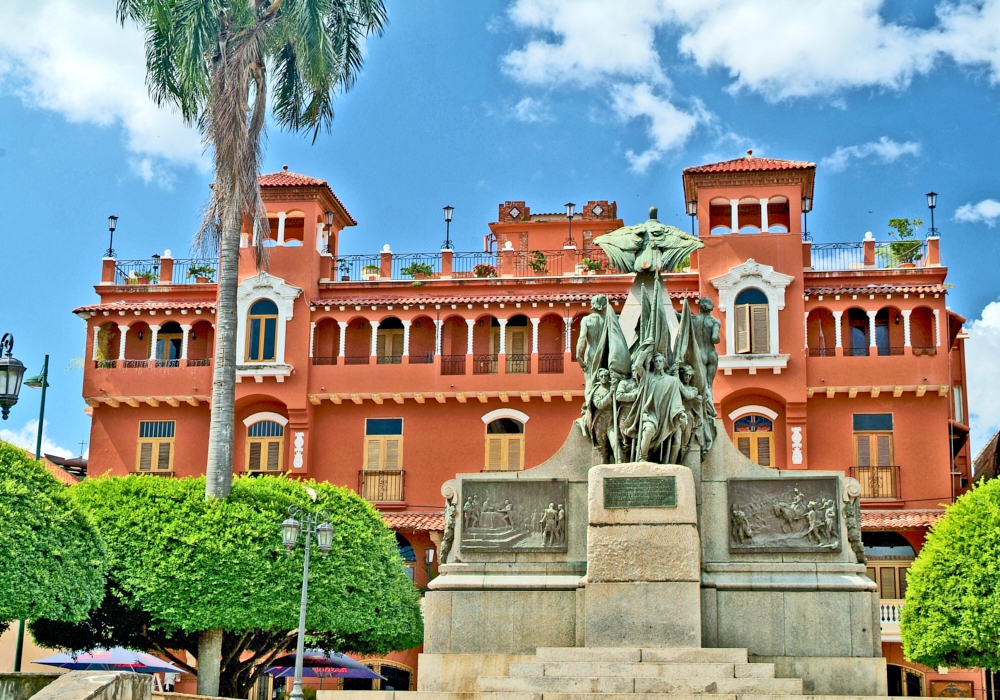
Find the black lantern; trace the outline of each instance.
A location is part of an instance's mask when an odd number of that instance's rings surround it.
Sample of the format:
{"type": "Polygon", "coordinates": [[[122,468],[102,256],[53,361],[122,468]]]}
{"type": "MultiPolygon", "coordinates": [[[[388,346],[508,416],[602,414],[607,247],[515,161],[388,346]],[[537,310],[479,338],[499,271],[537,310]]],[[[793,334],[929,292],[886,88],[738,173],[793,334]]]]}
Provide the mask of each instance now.
{"type": "Polygon", "coordinates": [[[691,200],[686,202],[686,212],[689,217],[691,217],[691,234],[694,235],[695,233],[695,221],[697,214],[697,200],[691,200]]]}
{"type": "Polygon", "coordinates": [[[565,203],[565,208],[569,227],[568,238],[564,247],[575,247],[572,232],[572,222],[575,212],[575,204],[571,202],[565,203]]]}
{"type": "Polygon", "coordinates": [[[12,334],[6,333],[0,340],[0,413],[5,421],[8,417],[10,407],[16,404],[25,369],[24,364],[12,356],[13,340],[12,334]]]}
{"type": "Polygon", "coordinates": [[[803,226],[803,230],[802,237],[804,241],[811,241],[812,239],[811,233],[808,230],[808,213],[811,211],[813,202],[812,197],[807,196],[802,198],[803,226]]]}
{"type": "Polygon", "coordinates": [[[113,249],[113,234],[116,229],[118,217],[114,215],[110,215],[108,218],[108,225],[110,234],[109,247],[104,257],[109,258],[115,258],[115,253],[113,249]]]}
{"type": "Polygon", "coordinates": [[[931,191],[926,194],[928,206],[931,214],[931,225],[927,235],[930,237],[937,237],[939,234],[935,226],[934,219],[934,211],[936,207],[937,196],[938,196],[936,192],[931,191]]]}
{"type": "Polygon", "coordinates": [[[450,241],[450,223],[452,219],[454,209],[451,205],[443,207],[444,219],[446,223],[446,239],[443,246],[443,249],[451,249],[453,247],[450,241]]]}

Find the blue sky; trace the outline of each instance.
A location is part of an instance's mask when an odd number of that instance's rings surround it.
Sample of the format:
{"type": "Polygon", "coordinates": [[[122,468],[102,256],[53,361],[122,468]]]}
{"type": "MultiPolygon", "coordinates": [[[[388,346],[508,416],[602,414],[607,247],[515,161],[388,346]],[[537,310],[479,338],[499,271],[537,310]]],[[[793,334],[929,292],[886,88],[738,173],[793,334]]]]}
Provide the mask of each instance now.
{"type": "MultiPolygon", "coordinates": [[[[869,229],[882,238],[890,216],[928,218],[924,193],[936,189],[944,262],[950,266],[950,307],[969,318],[969,390],[976,448],[1000,422],[995,392],[1000,373],[1000,278],[997,274],[1000,142],[995,138],[1000,100],[1000,2],[820,1],[804,4],[788,0],[529,0],[462,2],[387,2],[390,21],[383,37],[369,41],[366,67],[354,91],[338,99],[333,130],[317,141],[269,130],[265,170],[289,169],[327,179],[360,224],[344,237],[344,252],[370,252],[387,242],[398,252],[437,250],[443,237],[442,205],[456,206],[452,232],[458,249],[477,250],[500,201],[525,198],[534,211],[558,211],[566,200],[615,199],[627,224],[643,219],[651,203],[660,206],[660,219],[686,226],[679,178],[683,166],[754,154],[819,162],[811,229],[818,241],[859,241],[869,229]]],[[[185,257],[212,179],[196,135],[175,115],[153,108],[144,91],[141,34],[113,22],[114,0],[40,0],[10,8],[0,34],[0,272],[5,298],[0,310],[0,331],[16,334],[15,355],[36,371],[45,353],[52,355],[46,434],[53,446],[76,452],[90,431],[80,394],[82,374],[72,361],[85,356],[83,323],[69,311],[94,300],[109,213],[120,216],[115,246],[120,258],[138,258],[168,249],[185,257]]],[[[0,437],[31,440],[39,393],[26,387],[0,437]]]]}

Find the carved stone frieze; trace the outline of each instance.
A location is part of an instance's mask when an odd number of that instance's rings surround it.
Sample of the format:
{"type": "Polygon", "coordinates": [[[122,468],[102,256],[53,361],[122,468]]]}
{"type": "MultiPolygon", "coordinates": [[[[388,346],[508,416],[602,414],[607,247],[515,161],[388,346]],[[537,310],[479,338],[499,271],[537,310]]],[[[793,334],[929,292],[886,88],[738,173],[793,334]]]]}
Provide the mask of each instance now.
{"type": "Polygon", "coordinates": [[[728,480],[729,530],[729,551],[736,552],[839,552],[841,547],[839,479],[835,477],[808,477],[804,478],[754,479],[732,479],[728,480]]]}
{"type": "Polygon", "coordinates": [[[466,552],[567,552],[567,522],[568,480],[470,480],[461,481],[461,497],[457,517],[461,519],[461,551],[466,552]]]}

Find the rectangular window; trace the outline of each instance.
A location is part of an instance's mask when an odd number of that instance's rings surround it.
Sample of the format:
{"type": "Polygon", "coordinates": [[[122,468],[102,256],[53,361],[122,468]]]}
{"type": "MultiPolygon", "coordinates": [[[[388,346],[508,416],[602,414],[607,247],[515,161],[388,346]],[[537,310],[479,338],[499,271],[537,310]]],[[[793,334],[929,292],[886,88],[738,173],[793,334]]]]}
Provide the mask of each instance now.
{"type": "Polygon", "coordinates": [[[403,352],[404,340],[404,330],[389,329],[387,330],[378,330],[376,340],[376,352],[379,364],[396,364],[400,363],[403,352]]]}
{"type": "Polygon", "coordinates": [[[893,431],[893,416],[890,412],[883,414],[853,414],[853,431],[893,431]]]}
{"type": "Polygon", "coordinates": [[[510,471],[521,470],[523,466],[524,434],[487,434],[486,464],[484,468],[488,471],[510,471]]]}
{"type": "Polygon", "coordinates": [[[954,406],[954,414],[956,422],[965,424],[963,393],[963,386],[957,384],[953,386],[954,406]]]}
{"type": "Polygon", "coordinates": [[[247,359],[251,361],[260,361],[260,345],[261,323],[261,319],[255,318],[250,320],[248,350],[247,359]]]}
{"type": "Polygon", "coordinates": [[[403,422],[402,418],[371,418],[366,420],[364,470],[402,470],[402,458],[403,422]]]}
{"type": "Polygon", "coordinates": [[[853,414],[853,438],[855,462],[854,474],[862,486],[861,498],[898,498],[897,471],[894,458],[893,421],[893,414],[853,414]]]}
{"type": "Polygon", "coordinates": [[[907,574],[911,561],[900,563],[883,564],[879,562],[867,568],[867,576],[876,583],[880,599],[887,600],[902,600],[905,596],[907,585],[907,574]]]}
{"type": "Polygon", "coordinates": [[[281,471],[284,437],[259,438],[253,437],[247,439],[246,458],[246,470],[250,472],[276,472],[281,471]]]}
{"type": "Polygon", "coordinates": [[[264,343],[262,351],[262,360],[267,361],[274,361],[275,357],[276,339],[276,330],[277,318],[264,318],[264,343]]]}
{"type": "Polygon", "coordinates": [[[143,472],[172,472],[173,449],[175,428],[175,421],[140,421],[136,463],[136,471],[143,472]]]}

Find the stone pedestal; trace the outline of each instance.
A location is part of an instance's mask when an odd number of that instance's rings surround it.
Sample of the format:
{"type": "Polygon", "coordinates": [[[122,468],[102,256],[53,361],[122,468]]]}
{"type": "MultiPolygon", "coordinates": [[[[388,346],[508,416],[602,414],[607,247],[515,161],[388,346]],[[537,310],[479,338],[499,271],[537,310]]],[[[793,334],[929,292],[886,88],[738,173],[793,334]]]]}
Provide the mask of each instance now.
{"type": "Polygon", "coordinates": [[[589,523],[587,541],[587,572],[585,590],[585,642],[587,647],[697,647],[701,646],[700,544],[697,526],[696,493],[692,471],[683,465],[631,464],[594,466],[589,473],[589,523]]]}

